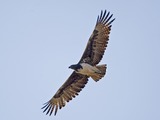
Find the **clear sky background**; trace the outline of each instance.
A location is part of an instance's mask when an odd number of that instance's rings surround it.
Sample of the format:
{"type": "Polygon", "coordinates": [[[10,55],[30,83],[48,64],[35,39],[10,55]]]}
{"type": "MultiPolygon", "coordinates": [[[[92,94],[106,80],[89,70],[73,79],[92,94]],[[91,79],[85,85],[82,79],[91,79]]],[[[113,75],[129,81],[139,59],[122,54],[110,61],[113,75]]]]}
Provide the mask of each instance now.
{"type": "Polygon", "coordinates": [[[0,120],[82,120],[160,120],[160,12],[160,4],[159,0],[100,0],[56,0],[9,0],[1,0],[0,3],[0,120]],[[76,98],[70,102],[62,109],[58,111],[57,116],[46,116],[42,111],[40,107],[51,98],[73,71],[67,67],[78,62],[83,52],[87,42],[94,28],[97,17],[101,11],[106,9],[113,13],[116,19],[113,23],[108,47],[101,63],[107,63],[108,67],[106,76],[97,83],[90,79],[89,82],[76,98]]]}

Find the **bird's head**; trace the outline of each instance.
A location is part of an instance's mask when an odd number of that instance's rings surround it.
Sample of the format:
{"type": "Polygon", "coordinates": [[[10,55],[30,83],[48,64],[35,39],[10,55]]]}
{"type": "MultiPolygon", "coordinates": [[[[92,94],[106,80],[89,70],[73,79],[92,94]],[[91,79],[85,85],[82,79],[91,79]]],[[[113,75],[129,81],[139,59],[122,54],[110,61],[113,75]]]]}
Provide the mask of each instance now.
{"type": "Polygon", "coordinates": [[[74,64],[70,66],[69,67],[69,68],[74,70],[77,71],[77,70],[82,68],[83,67],[79,64],[74,64]]]}

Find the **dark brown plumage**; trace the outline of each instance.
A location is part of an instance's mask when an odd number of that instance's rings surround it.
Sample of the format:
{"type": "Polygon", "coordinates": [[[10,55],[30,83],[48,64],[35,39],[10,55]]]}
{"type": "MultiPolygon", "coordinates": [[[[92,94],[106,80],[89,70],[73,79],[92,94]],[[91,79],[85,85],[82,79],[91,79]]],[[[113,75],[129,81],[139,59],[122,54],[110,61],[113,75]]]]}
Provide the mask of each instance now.
{"type": "MultiPolygon", "coordinates": [[[[91,36],[90,37],[85,50],[79,62],[77,63],[87,63],[93,66],[97,65],[101,60],[103,56],[108,43],[110,30],[111,30],[111,23],[116,19],[111,19],[113,15],[112,13],[111,16],[109,11],[108,14],[106,10],[103,12],[102,10],[100,16],[98,16],[95,28],[91,36]]],[[[65,104],[74,98],[85,86],[88,81],[89,76],[79,74],[74,71],[66,81],[59,89],[53,97],[46,103],[44,105],[42,108],[46,114],[47,114],[51,115],[53,112],[54,110],[54,115],[56,115],[58,109],[60,109],[65,106],[65,104]]]]}

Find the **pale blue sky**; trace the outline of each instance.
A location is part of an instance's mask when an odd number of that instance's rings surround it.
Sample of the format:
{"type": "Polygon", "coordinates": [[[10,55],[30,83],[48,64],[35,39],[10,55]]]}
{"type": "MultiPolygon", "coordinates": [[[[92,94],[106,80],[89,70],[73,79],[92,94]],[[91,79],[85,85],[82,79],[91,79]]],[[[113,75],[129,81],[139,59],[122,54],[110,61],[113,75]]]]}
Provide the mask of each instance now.
{"type": "Polygon", "coordinates": [[[124,0],[81,0],[77,1],[47,0],[31,0],[25,1],[19,0],[1,0],[0,3],[0,93],[1,97],[0,102],[0,120],[59,120],[113,120],[160,120],[160,32],[160,2],[157,0],[136,0],[132,1],[124,0]],[[100,63],[106,63],[108,66],[107,75],[97,83],[90,79],[85,88],[81,91],[80,95],[67,104],[64,108],[58,111],[57,116],[46,116],[41,109],[43,103],[47,102],[73,71],[67,68],[70,65],[78,62],[82,54],[95,25],[96,19],[101,10],[108,10],[113,14],[116,19],[113,23],[108,46],[103,59],[100,63]]]}

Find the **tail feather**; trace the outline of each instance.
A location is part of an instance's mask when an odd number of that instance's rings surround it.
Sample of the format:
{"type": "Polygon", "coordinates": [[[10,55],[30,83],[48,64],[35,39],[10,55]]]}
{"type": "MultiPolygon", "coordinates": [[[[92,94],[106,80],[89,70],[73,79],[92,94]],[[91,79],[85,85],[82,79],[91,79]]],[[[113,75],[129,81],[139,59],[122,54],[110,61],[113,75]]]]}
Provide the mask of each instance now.
{"type": "Polygon", "coordinates": [[[94,66],[101,72],[96,73],[92,75],[91,74],[91,78],[97,82],[98,81],[103,77],[104,77],[104,76],[106,73],[106,68],[107,68],[106,64],[102,64],[104,65],[100,65],[94,66]]]}

